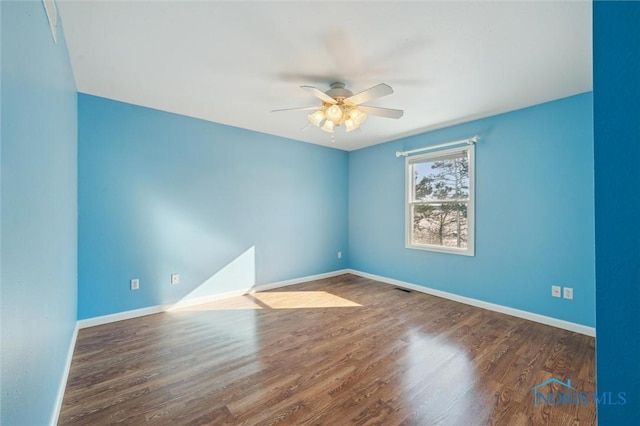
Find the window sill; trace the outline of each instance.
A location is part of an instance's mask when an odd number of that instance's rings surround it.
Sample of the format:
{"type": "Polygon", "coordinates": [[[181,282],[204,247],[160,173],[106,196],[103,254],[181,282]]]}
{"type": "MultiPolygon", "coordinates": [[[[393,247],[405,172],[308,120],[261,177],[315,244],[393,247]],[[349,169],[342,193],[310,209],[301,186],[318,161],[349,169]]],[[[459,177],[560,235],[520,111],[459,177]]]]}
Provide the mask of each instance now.
{"type": "Polygon", "coordinates": [[[475,256],[474,250],[469,248],[463,249],[430,245],[412,245],[408,244],[404,247],[408,249],[427,251],[442,253],[459,255],[472,257],[475,256]]]}

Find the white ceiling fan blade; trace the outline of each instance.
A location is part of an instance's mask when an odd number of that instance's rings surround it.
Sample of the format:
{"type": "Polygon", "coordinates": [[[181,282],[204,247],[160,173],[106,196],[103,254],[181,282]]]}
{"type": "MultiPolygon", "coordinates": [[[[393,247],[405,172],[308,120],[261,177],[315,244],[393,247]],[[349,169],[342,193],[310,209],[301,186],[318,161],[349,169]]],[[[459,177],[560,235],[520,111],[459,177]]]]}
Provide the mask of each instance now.
{"type": "Polygon", "coordinates": [[[312,123],[310,122],[308,120],[304,126],[300,128],[300,131],[303,131],[312,123]]]}
{"type": "Polygon", "coordinates": [[[335,104],[338,102],[337,101],[325,93],[318,89],[314,87],[310,86],[299,86],[303,89],[311,93],[311,94],[324,101],[331,104],[335,104]]]}
{"type": "MultiPolygon", "coordinates": [[[[330,29],[324,38],[324,42],[327,52],[333,61],[336,70],[340,70],[340,72],[343,76],[362,74],[357,70],[362,69],[362,59],[359,51],[355,48],[349,35],[345,30],[333,27],[335,28],[330,29]]],[[[342,81],[341,79],[333,81],[342,81]]]]}
{"type": "Polygon", "coordinates": [[[359,105],[358,108],[361,111],[368,114],[382,117],[391,118],[397,119],[403,116],[403,110],[376,107],[359,105]]]}
{"type": "Polygon", "coordinates": [[[299,111],[308,110],[316,110],[320,107],[317,105],[316,106],[302,107],[297,108],[279,109],[273,110],[270,112],[294,111],[299,110],[299,111]]]}
{"type": "Polygon", "coordinates": [[[356,105],[366,102],[370,100],[389,95],[393,93],[393,89],[386,84],[382,83],[349,97],[345,99],[345,102],[350,103],[356,105]]]}

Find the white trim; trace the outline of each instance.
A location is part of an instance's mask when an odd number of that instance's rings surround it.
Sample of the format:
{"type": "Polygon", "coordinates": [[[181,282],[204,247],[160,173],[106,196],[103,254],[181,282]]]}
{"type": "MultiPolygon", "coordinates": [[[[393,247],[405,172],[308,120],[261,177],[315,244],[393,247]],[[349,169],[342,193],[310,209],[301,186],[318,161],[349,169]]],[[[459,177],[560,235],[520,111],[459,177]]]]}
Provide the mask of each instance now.
{"type": "Polygon", "coordinates": [[[209,303],[234,297],[241,296],[247,294],[251,292],[252,288],[243,289],[237,290],[211,295],[191,299],[181,300],[173,304],[168,306],[164,311],[172,311],[178,309],[209,303]]]}
{"type": "Polygon", "coordinates": [[[349,273],[350,269],[343,269],[330,272],[293,279],[278,282],[256,286],[254,291],[264,291],[293,285],[322,279],[330,278],[342,275],[349,273]]]}
{"type": "MultiPolygon", "coordinates": [[[[468,147],[464,147],[452,148],[434,153],[421,154],[414,157],[410,157],[406,156],[405,161],[405,248],[419,250],[467,256],[471,257],[475,256],[475,145],[470,142],[468,147]],[[467,248],[448,247],[439,245],[417,244],[412,244],[412,226],[413,222],[412,213],[414,204],[423,204],[414,201],[415,196],[414,192],[415,188],[413,177],[412,168],[413,164],[422,162],[420,160],[435,158],[441,155],[455,154],[467,152],[469,166],[469,198],[465,201],[467,205],[467,248]]],[[[465,141],[460,141],[439,145],[444,146],[452,144],[457,144],[465,141]]],[[[429,200],[430,204],[436,200],[429,200]]]]}
{"type": "Polygon", "coordinates": [[[57,20],[58,14],[57,7],[54,0],[42,0],[45,11],[49,24],[52,35],[55,43],[57,44],[57,20]]]}
{"type": "Polygon", "coordinates": [[[67,382],[72,361],[79,328],[78,322],[76,322],[68,350],[63,375],[60,382],[54,407],[51,418],[50,425],[57,425],[62,405],[67,382]]]}
{"type": "Polygon", "coordinates": [[[158,305],[140,309],[132,310],[101,316],[84,319],[78,321],[79,327],[81,329],[105,324],[120,321],[163,312],[167,310],[174,305],[170,304],[158,305]]]}
{"type": "Polygon", "coordinates": [[[450,300],[485,309],[505,314],[578,333],[593,337],[595,337],[595,328],[530,312],[508,307],[458,295],[435,289],[394,279],[350,269],[349,273],[365,278],[424,293],[450,300]]]}
{"type": "Polygon", "coordinates": [[[395,154],[398,158],[402,156],[406,157],[415,153],[421,152],[438,149],[446,147],[464,144],[473,145],[479,140],[479,136],[476,135],[471,138],[450,142],[425,147],[402,152],[398,151],[395,154]]]}
{"type": "Polygon", "coordinates": [[[240,296],[247,294],[283,287],[311,281],[334,277],[347,273],[345,269],[336,271],[283,281],[267,284],[255,286],[244,289],[232,291],[224,293],[179,301],[171,306],[168,310],[170,311],[176,309],[184,308],[240,296]]]}
{"type": "Polygon", "coordinates": [[[255,286],[250,288],[232,291],[224,293],[179,301],[174,303],[159,305],[101,316],[80,320],[77,322],[80,329],[96,326],[129,319],[170,311],[175,309],[193,306],[239,296],[246,294],[283,287],[321,279],[329,278],[345,274],[349,272],[347,269],[343,269],[330,272],[277,282],[255,286]]]}

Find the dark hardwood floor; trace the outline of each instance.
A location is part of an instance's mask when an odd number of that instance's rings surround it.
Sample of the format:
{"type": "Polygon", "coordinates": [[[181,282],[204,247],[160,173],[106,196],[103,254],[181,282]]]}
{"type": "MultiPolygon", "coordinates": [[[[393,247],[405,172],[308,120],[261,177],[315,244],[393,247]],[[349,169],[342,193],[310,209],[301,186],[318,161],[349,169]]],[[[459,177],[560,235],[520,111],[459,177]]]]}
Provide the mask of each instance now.
{"type": "MultiPolygon", "coordinates": [[[[408,293],[382,283],[350,275],[336,277],[175,311],[80,330],[59,421],[60,425],[147,424],[196,425],[351,425],[520,425],[539,424],[560,425],[595,424],[595,404],[540,404],[534,407],[534,394],[529,389],[553,377],[591,395],[595,391],[594,338],[415,292],[408,293]]],[[[545,392],[562,390],[557,383],[542,388],[545,392]]]]}

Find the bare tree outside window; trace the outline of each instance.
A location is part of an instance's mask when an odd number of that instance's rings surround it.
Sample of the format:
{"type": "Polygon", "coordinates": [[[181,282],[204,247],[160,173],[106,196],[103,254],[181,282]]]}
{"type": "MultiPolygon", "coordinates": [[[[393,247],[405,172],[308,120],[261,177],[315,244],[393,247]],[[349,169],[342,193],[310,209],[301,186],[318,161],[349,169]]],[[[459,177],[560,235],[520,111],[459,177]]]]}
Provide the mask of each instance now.
{"type": "Polygon", "coordinates": [[[411,177],[410,197],[409,202],[411,227],[409,237],[411,246],[437,246],[461,249],[467,249],[469,241],[470,168],[468,150],[459,150],[443,154],[435,153],[411,160],[408,171],[411,177]]]}

